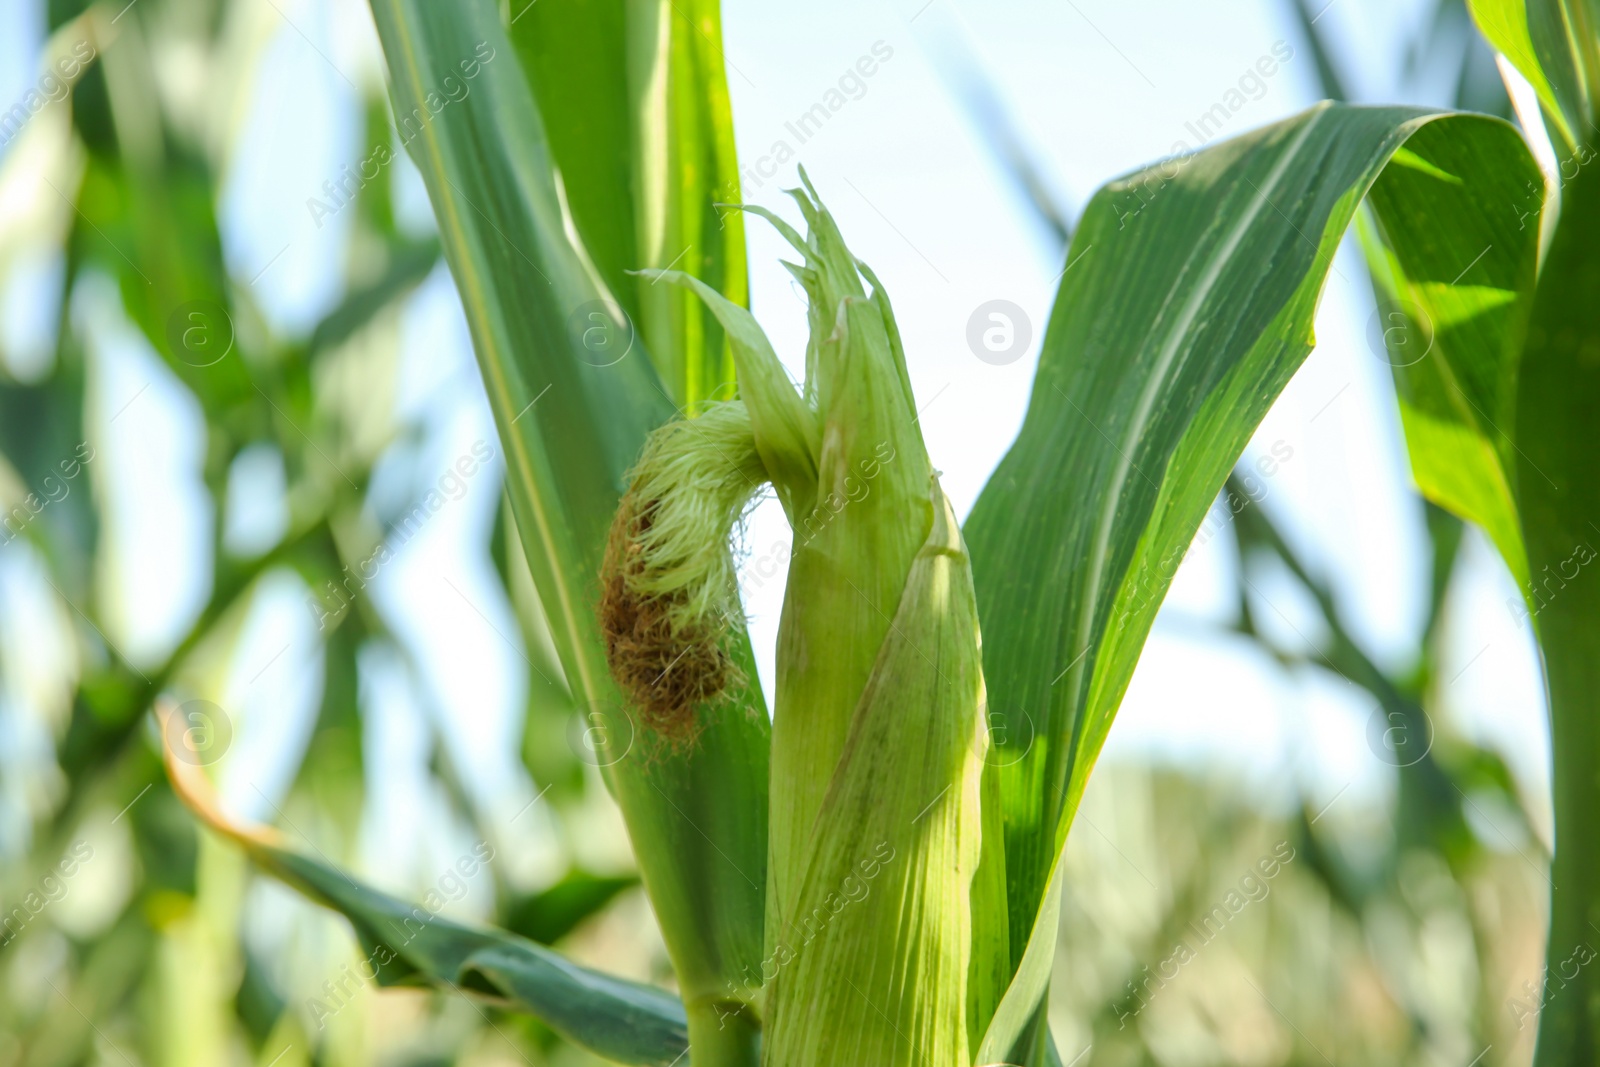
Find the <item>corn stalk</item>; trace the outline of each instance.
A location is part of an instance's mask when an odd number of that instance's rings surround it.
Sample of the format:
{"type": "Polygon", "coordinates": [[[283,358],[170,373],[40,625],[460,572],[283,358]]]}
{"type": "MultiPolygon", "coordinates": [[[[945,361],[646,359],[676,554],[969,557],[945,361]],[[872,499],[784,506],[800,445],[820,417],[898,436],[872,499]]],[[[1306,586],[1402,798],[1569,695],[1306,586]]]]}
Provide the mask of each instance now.
{"type": "MultiPolygon", "coordinates": [[[[1336,247],[1365,199],[1387,281],[1433,311],[1438,352],[1417,376],[1498,362],[1520,344],[1529,315],[1564,339],[1568,309],[1536,272],[1538,227],[1519,226],[1517,194],[1539,174],[1517,130],[1495,118],[1331,104],[1109,183],[1090,201],[1067,256],[1024,427],[961,531],[920,436],[908,362],[885,288],[851,253],[812,185],[794,195],[807,234],[760,210],[794,248],[810,311],[805,382],[796,388],[744,304],[742,229],[710,209],[736,191],[714,6],[595,2],[512,14],[482,0],[441,8],[415,0],[373,0],[398,119],[428,187],[509,463],[507,493],[572,696],[606,728],[605,763],[675,970],[681,1000],[579,968],[513,934],[425,921],[379,978],[469,989],[540,1017],[575,1042],[623,1063],[786,1066],[1058,1063],[1044,1019],[1066,835],[1174,568],[1252,432],[1312,346],[1312,316],[1336,247]],[[770,721],[758,692],[732,580],[729,538],[752,494],[771,483],[796,537],[778,647],[777,703],[770,721]],[[475,55],[472,93],[434,110],[435,89],[475,55]]],[[[407,909],[217,813],[203,778],[168,760],[191,805],[268,869],[349,917],[364,940],[382,943],[407,909]]],[[[1441,492],[1415,417],[1407,415],[1420,482],[1509,544],[1513,525],[1472,505],[1484,491],[1441,492]]],[[[1582,688],[1581,661],[1547,636],[1553,693],[1582,688]]],[[[1520,515],[1522,535],[1540,566],[1571,523],[1532,534],[1531,510],[1520,515]]],[[[1505,474],[1506,452],[1494,441],[1475,473],[1505,474]]],[[[1550,263],[1586,254],[1557,235],[1550,263]]],[[[1528,450],[1556,468],[1572,449],[1528,450]]]]}

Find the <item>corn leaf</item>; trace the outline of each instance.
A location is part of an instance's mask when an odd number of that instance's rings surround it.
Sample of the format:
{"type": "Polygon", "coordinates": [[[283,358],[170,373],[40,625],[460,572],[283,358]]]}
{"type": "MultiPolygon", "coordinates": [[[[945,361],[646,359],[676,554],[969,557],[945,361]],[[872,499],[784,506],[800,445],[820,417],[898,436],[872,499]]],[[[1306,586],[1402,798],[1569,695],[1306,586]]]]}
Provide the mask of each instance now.
{"type": "Polygon", "coordinates": [[[1477,523],[1494,540],[1521,587],[1529,577],[1515,500],[1517,458],[1513,441],[1520,353],[1536,273],[1543,179],[1532,159],[1486,141],[1451,137],[1447,125],[1420,129],[1368,195],[1373,225],[1364,245],[1380,301],[1368,341],[1383,348],[1393,369],[1414,477],[1424,495],[1451,512],[1477,523]],[[1438,224],[1469,215],[1477,222],[1472,226],[1438,224]]]}
{"type": "MultiPolygon", "coordinates": [[[[743,216],[715,205],[739,201],[738,173],[722,48],[720,0],[629,0],[631,114],[636,142],[649,147],[636,158],[635,186],[641,267],[677,268],[694,275],[738,305],[749,302],[743,216]],[[647,52],[643,45],[648,38],[656,42],[647,52]],[[670,131],[662,144],[659,131],[670,131]]],[[[704,398],[730,398],[735,370],[719,323],[691,293],[639,279],[638,285],[642,333],[653,349],[676,354],[670,370],[663,373],[681,404],[695,411],[704,398]]]]}
{"type": "Polygon", "coordinates": [[[1600,83],[1600,7],[1591,0],[1468,0],[1471,13],[1486,38],[1534,87],[1542,104],[1547,124],[1553,124],[1559,152],[1564,144],[1567,151],[1592,140],[1596,90],[1600,83]]]}
{"type": "Polygon", "coordinates": [[[620,893],[638,885],[638,879],[630,876],[600,876],[575,868],[551,887],[518,899],[507,910],[506,927],[513,931],[541,944],[554,944],[585,921],[602,910],[620,893]]]}
{"type": "Polygon", "coordinates": [[[666,992],[587,969],[512,933],[469,926],[439,917],[436,906],[413,905],[355,882],[344,872],[293,851],[273,829],[237,825],[222,812],[210,784],[198,766],[184,761],[170,748],[166,750],[167,773],[181,797],[212,828],[241,846],[256,865],[314,900],[349,918],[365,954],[361,970],[382,986],[436,984],[464,996],[470,993],[536,1016],[572,1042],[615,1061],[630,1064],[667,1065],[677,1061],[687,1047],[687,1024],[682,1004],[666,992]]]}
{"type": "MultiPolygon", "coordinates": [[[[1600,278],[1595,240],[1600,231],[1600,177],[1592,166],[1596,81],[1600,76],[1600,10],[1587,0],[1535,0],[1528,4],[1475,0],[1472,11],[1487,34],[1539,91],[1547,124],[1562,136],[1560,213],[1541,267],[1537,265],[1544,183],[1528,173],[1515,197],[1515,232],[1501,204],[1470,202],[1460,185],[1418,175],[1379,187],[1372,196],[1384,248],[1368,251],[1379,287],[1439,321],[1439,340],[1464,327],[1497,336],[1498,345],[1435,345],[1438,355],[1414,366],[1395,360],[1407,437],[1419,483],[1445,507],[1486,527],[1500,549],[1524,597],[1517,620],[1536,629],[1542,649],[1551,719],[1554,813],[1558,844],[1552,863],[1547,961],[1561,970],[1591,935],[1600,893],[1600,842],[1595,839],[1593,813],[1600,797],[1592,767],[1600,736],[1594,701],[1600,657],[1599,596],[1582,571],[1596,557],[1600,502],[1591,428],[1600,393],[1600,318],[1593,295],[1600,278]],[[1455,223],[1464,209],[1500,222],[1487,271],[1474,267],[1480,293],[1453,292],[1440,286],[1425,263],[1437,245],[1465,252],[1455,223]],[[1538,281],[1532,301],[1524,298],[1536,269],[1538,281]]],[[[1578,973],[1562,983],[1579,985],[1540,1014],[1535,1063],[1544,1067],[1592,1060],[1600,1046],[1600,989],[1594,976],[1578,973]]]]}
{"type": "Polygon", "coordinates": [[[754,686],[736,703],[703,710],[700,740],[689,752],[663,751],[633,726],[606,670],[596,611],[597,579],[606,533],[625,480],[648,431],[672,416],[674,405],[598,274],[569,236],[573,223],[558,194],[541,116],[492,2],[485,0],[442,6],[412,0],[375,0],[373,8],[390,71],[397,124],[425,179],[439,224],[441,243],[459,290],[508,462],[507,485],[516,523],[569,685],[604,745],[608,782],[619,802],[692,1018],[709,1015],[739,973],[760,963],[765,888],[768,720],[754,686]],[[584,345],[599,314],[603,346],[584,345]]]}
{"type": "MultiPolygon", "coordinates": [[[[1402,109],[1324,105],[1275,125],[1111,183],[1094,197],[1078,232],[1052,315],[1024,428],[975,507],[967,526],[982,621],[990,724],[1033,745],[1001,771],[1013,978],[979,1048],[978,1063],[1004,1061],[1029,1022],[1049,980],[1064,837],[1174,569],[1256,425],[1313,345],[1312,315],[1334,252],[1361,199],[1402,147],[1416,156],[1406,166],[1436,167],[1477,191],[1488,214],[1454,215],[1448,221],[1475,250],[1493,244],[1513,203],[1496,207],[1489,199],[1520,180],[1528,154],[1515,130],[1499,120],[1402,109]],[[1465,146],[1466,157],[1431,159],[1443,138],[1415,136],[1434,125],[1465,146]]],[[[1469,261],[1451,262],[1452,243],[1427,260],[1425,250],[1410,250],[1413,277],[1455,279],[1469,261]]]]}
{"type": "Polygon", "coordinates": [[[704,400],[732,395],[733,367],[721,326],[688,294],[627,274],[645,268],[676,268],[694,275],[737,305],[748,303],[743,217],[715,206],[738,199],[738,181],[717,0],[585,0],[543,5],[516,0],[509,31],[532,86],[575,224],[603,281],[636,325],[660,376],[678,405],[695,411],[704,400]]]}
{"type": "Polygon", "coordinates": [[[637,322],[639,308],[627,270],[638,268],[634,173],[637,150],[632,140],[628,91],[626,0],[575,0],[571,3],[539,4],[523,0],[513,3],[508,31],[539,110],[552,158],[559,171],[572,216],[604,284],[637,322]]]}

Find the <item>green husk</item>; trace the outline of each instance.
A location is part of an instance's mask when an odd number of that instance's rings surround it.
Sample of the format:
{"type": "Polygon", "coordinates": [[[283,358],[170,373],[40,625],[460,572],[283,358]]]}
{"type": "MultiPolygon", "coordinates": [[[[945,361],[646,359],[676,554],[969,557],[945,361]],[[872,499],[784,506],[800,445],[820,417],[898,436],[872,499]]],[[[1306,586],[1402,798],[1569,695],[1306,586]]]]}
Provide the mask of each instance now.
{"type": "Polygon", "coordinates": [[[966,1000],[972,945],[971,889],[980,849],[980,781],[988,735],[982,718],[983,682],[970,563],[948,502],[935,480],[930,484],[936,519],[906,578],[904,593],[851,722],[845,750],[830,781],[802,862],[795,902],[767,956],[774,976],[767,989],[766,1063],[813,1065],[848,1063],[912,1067],[966,1067],[969,1054],[966,1000]]]}
{"type": "MultiPolygon", "coordinates": [[[[987,739],[976,607],[966,550],[922,443],[903,350],[884,288],[852,255],[809,183],[793,193],[810,231],[805,238],[763,210],[804,259],[788,266],[810,296],[806,381],[797,393],[753,317],[684,274],[652,271],[651,277],[695,290],[730,337],[749,434],[738,470],[754,456],[781,499],[795,535],[779,637],[771,778],[766,960],[734,995],[764,1002],[763,1061],[773,1064],[965,1065],[969,1058],[968,970],[973,967],[973,882],[980,854],[982,771],[987,739]]],[[[665,560],[703,560],[702,546],[672,543],[711,532],[712,521],[683,522],[668,533],[630,531],[627,508],[614,529],[615,559],[659,560],[660,572],[633,583],[680,593],[684,575],[706,576],[721,589],[721,566],[668,567],[665,560]]],[[[709,476],[646,458],[628,495],[647,501],[679,491],[696,498],[709,476]]],[[[695,594],[678,615],[680,650],[699,640],[703,605],[718,598],[695,594]]],[[[980,1024],[992,1010],[992,990],[975,1010],[980,1024]]],[[[984,897],[1001,904],[1004,890],[984,883],[984,897]]],[[[726,529],[712,536],[717,552],[726,551],[726,529]]]]}

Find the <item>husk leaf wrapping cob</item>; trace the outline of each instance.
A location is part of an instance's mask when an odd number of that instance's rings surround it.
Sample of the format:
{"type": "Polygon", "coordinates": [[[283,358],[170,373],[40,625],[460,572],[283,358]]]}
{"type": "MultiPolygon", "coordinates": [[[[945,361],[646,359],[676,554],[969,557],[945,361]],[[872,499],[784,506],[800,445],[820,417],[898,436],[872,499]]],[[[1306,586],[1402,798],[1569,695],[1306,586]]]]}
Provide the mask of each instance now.
{"type": "Polygon", "coordinates": [[[797,393],[755,319],[683,273],[661,272],[652,276],[696,290],[728,331],[737,367],[741,398],[657,431],[647,446],[613,530],[603,611],[613,672],[651,722],[692,743],[694,702],[712,698],[726,676],[711,650],[737,603],[729,536],[760,482],[772,483],[795,534],[779,637],[772,755],[766,958],[747,983],[764,1006],[763,1062],[770,1064],[956,1065],[969,1063],[968,974],[972,966],[972,893],[982,842],[980,788],[987,742],[979,634],[970,565],[955,518],[921,440],[901,342],[884,289],[852,255],[810,184],[793,194],[809,227],[808,238],[762,210],[804,259],[788,266],[810,297],[806,382],[797,393]],[[622,623],[653,619],[650,642],[622,623]]]}

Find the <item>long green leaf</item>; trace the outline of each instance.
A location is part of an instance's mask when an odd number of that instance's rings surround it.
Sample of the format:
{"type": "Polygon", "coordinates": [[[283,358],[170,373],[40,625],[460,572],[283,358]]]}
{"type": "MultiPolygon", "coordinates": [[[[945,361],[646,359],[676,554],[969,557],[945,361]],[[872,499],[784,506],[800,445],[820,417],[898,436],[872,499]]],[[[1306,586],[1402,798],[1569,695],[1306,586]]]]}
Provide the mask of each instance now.
{"type": "Polygon", "coordinates": [[[573,0],[567,3],[519,6],[509,29],[535,94],[576,226],[605,284],[636,324],[664,383],[678,405],[693,410],[708,398],[732,396],[733,367],[721,326],[690,295],[627,273],[634,270],[674,267],[692,274],[736,304],[748,303],[743,216],[717,209],[718,202],[737,202],[739,186],[721,44],[718,0],[573,0]]]}
{"type": "MultiPolygon", "coordinates": [[[[1086,210],[1053,311],[1024,428],[976,506],[967,527],[979,597],[991,723],[1035,741],[1025,756],[1001,770],[1013,980],[980,1047],[978,1062],[1002,1061],[1022,1033],[1049,980],[1064,837],[1172,574],[1238,455],[1270,405],[1312,347],[1313,312],[1333,255],[1360,201],[1403,145],[1425,168],[1443,136],[1474,146],[1464,183],[1493,193],[1517,176],[1527,152],[1515,130],[1498,119],[1324,104],[1284,122],[1109,184],[1086,210]],[[1442,137],[1416,137],[1433,125],[1442,137]]],[[[1480,249],[1499,233],[1479,215],[1450,219],[1480,249]]]]}
{"type": "Polygon", "coordinates": [[[1592,0],[1468,0],[1472,15],[1486,38],[1532,84],[1540,100],[1558,151],[1571,152],[1577,145],[1591,141],[1600,67],[1600,9],[1592,0]]]}
{"type": "Polygon", "coordinates": [[[663,991],[586,969],[513,933],[464,925],[439,917],[436,906],[410,904],[355,882],[344,872],[285,847],[276,831],[233,824],[221,811],[204,772],[169,748],[165,753],[169,778],[186,803],[211,827],[240,845],[257,865],[294,888],[350,919],[364,951],[363,971],[381,986],[435,984],[465,996],[469,991],[538,1017],[574,1043],[608,1058],[627,1064],[667,1065],[676,1062],[687,1046],[687,1023],[681,1002],[663,991]]]}
{"type": "MultiPolygon", "coordinates": [[[[630,84],[635,141],[649,148],[636,158],[635,186],[641,267],[677,268],[694,275],[738,305],[749,302],[743,215],[716,205],[738,203],[739,181],[722,47],[720,0],[629,0],[630,84]],[[646,48],[643,26],[654,26],[653,44],[646,48]],[[671,132],[665,144],[658,143],[662,128],[671,132]]],[[[719,323],[690,292],[637,279],[642,332],[654,349],[672,350],[677,356],[666,376],[681,404],[694,410],[705,398],[729,398],[734,378],[733,363],[719,323]]]]}
{"type": "Polygon", "coordinates": [[[626,270],[638,268],[633,176],[635,151],[629,116],[626,0],[574,0],[558,4],[520,2],[514,4],[508,32],[535,97],[553,159],[561,174],[567,200],[585,246],[605,285],[636,321],[639,309],[626,270]]]}
{"type": "Polygon", "coordinates": [[[602,753],[692,1020],[722,1036],[719,1002],[729,998],[738,975],[760,965],[765,884],[768,720],[754,686],[737,702],[701,710],[702,733],[692,751],[668,751],[635,728],[607,674],[596,612],[598,570],[610,518],[646,434],[674,411],[638,339],[622,328],[614,299],[566,234],[570,224],[557,193],[541,116],[491,0],[441,6],[417,0],[375,0],[373,8],[390,71],[398,126],[428,186],[448,263],[458,286],[508,463],[508,491],[523,545],[571,690],[587,711],[592,737],[607,736],[602,753]],[[445,90],[470,72],[469,91],[440,108],[445,90]],[[585,347],[596,328],[604,344],[585,347]]]}
{"type": "Polygon", "coordinates": [[[1420,171],[1380,182],[1372,197],[1383,247],[1369,253],[1381,291],[1400,295],[1408,314],[1433,321],[1428,358],[1395,369],[1407,439],[1419,485],[1442,505],[1484,527],[1495,540],[1522,593],[1517,619],[1536,629],[1543,653],[1551,715],[1554,811],[1558,843],[1551,876],[1551,915],[1547,958],[1565,993],[1541,1013],[1536,1062],[1540,1067],[1592,1061],[1600,1045],[1596,982],[1580,967],[1568,978],[1575,953],[1587,952],[1600,897],[1600,838],[1595,837],[1593,814],[1600,797],[1592,770],[1600,753],[1596,711],[1599,595],[1585,573],[1600,535],[1600,502],[1591,428],[1600,393],[1596,364],[1600,334],[1593,296],[1600,277],[1594,237],[1600,233],[1600,187],[1591,168],[1580,168],[1563,193],[1561,213],[1531,301],[1540,217],[1517,208],[1518,229],[1511,226],[1501,197],[1466,201],[1460,187],[1420,171]],[[1456,226],[1439,226],[1439,219],[1460,219],[1464,211],[1499,229],[1493,249],[1459,286],[1443,286],[1447,257],[1471,254],[1456,226]]]}
{"type": "Polygon", "coordinates": [[[1600,177],[1591,166],[1600,54],[1600,10],[1589,0],[1473,0],[1473,13],[1492,40],[1537,88],[1547,117],[1562,136],[1560,212],[1542,266],[1535,268],[1543,184],[1530,175],[1518,197],[1518,232],[1504,225],[1497,240],[1522,256],[1514,280],[1503,261],[1484,275],[1486,299],[1445,294],[1442,310],[1428,270],[1415,267],[1437,244],[1460,243],[1452,224],[1462,209],[1503,217],[1495,203],[1465,204],[1458,189],[1420,178],[1385,190],[1395,201],[1377,213],[1386,251],[1373,257],[1380,286],[1423,305],[1435,318],[1500,335],[1500,345],[1438,346],[1438,355],[1414,370],[1397,369],[1408,441],[1419,482],[1444,506],[1483,525],[1495,539],[1523,594],[1518,620],[1535,628],[1543,651],[1553,750],[1552,788],[1557,844],[1551,872],[1551,916],[1547,946],[1548,1009],[1540,1013],[1535,1062],[1541,1067],[1593,1062],[1600,1051],[1600,981],[1584,969],[1600,908],[1600,841],[1593,816],[1600,799],[1594,768],[1600,759],[1600,721],[1595,706],[1600,658],[1600,594],[1583,569],[1594,560],[1600,531],[1600,487],[1591,430],[1600,395],[1600,318],[1594,294],[1600,286],[1600,177]],[[1536,297],[1507,305],[1505,288],[1524,286],[1538,269],[1536,297]]]}
{"type": "Polygon", "coordinates": [[[1513,440],[1520,349],[1536,273],[1542,178],[1531,156],[1510,156],[1485,141],[1451,137],[1449,126],[1425,128],[1402,150],[1369,195],[1374,225],[1365,246],[1380,302],[1367,341],[1386,355],[1394,370],[1414,477],[1423,493],[1444,508],[1479,524],[1496,543],[1521,587],[1529,578],[1515,501],[1516,458],[1513,440]],[[1440,225],[1440,221],[1473,218],[1472,226],[1440,225]]]}

